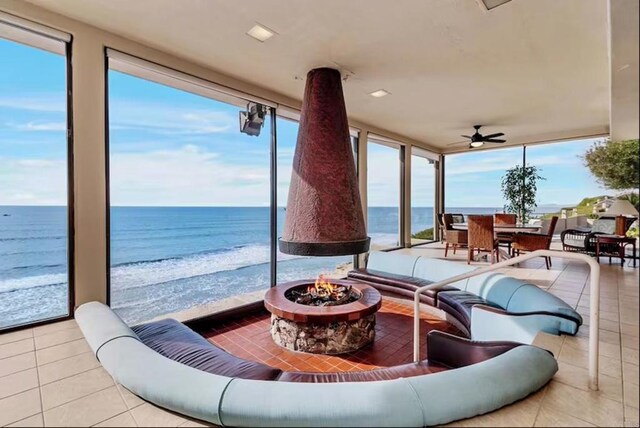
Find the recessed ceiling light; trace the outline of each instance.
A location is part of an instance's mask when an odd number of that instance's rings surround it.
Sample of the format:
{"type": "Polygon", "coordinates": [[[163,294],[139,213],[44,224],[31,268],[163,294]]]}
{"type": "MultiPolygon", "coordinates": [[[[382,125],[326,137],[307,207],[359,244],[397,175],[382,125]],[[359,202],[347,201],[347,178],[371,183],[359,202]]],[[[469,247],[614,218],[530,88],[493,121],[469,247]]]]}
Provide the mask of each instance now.
{"type": "Polygon", "coordinates": [[[260,24],[255,24],[246,34],[259,41],[264,42],[276,34],[275,32],[260,24]]]}
{"type": "Polygon", "coordinates": [[[469,148],[476,148],[480,147],[484,145],[484,142],[471,142],[469,146],[471,147],[469,148]]]}
{"type": "Polygon", "coordinates": [[[479,3],[482,8],[488,11],[489,11],[505,4],[511,1],[512,0],[479,0],[479,3]]]}
{"type": "Polygon", "coordinates": [[[386,96],[390,94],[391,93],[383,89],[381,89],[370,93],[371,96],[379,98],[382,97],[386,96]]]}

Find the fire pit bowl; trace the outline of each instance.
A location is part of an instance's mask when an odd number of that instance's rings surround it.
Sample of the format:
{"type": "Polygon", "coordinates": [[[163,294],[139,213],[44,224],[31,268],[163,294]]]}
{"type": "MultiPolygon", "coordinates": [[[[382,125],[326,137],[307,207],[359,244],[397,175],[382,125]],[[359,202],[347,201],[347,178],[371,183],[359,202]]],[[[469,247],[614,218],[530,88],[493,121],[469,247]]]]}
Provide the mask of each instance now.
{"type": "Polygon", "coordinates": [[[348,303],[324,306],[320,305],[296,303],[296,297],[317,283],[313,280],[301,280],[282,284],[268,290],[264,298],[265,307],[271,314],[271,334],[275,343],[287,349],[295,351],[320,354],[338,354],[352,352],[372,342],[375,337],[375,314],[381,306],[381,294],[375,289],[365,284],[349,280],[330,280],[331,284],[351,291],[356,299],[345,299],[348,303]]]}

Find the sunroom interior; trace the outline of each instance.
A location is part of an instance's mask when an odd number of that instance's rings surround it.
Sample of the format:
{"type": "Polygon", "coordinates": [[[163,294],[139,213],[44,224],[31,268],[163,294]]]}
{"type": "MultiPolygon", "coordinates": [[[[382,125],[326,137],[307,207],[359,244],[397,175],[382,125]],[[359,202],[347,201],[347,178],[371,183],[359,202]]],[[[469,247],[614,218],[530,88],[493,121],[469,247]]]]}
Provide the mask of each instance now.
{"type": "MultiPolygon", "coordinates": [[[[634,0],[499,1],[480,0],[383,2],[199,1],[4,0],[0,8],[0,160],[0,426],[238,426],[300,424],[331,426],[454,424],[460,426],[637,426],[639,418],[638,345],[639,278],[636,246],[612,260],[566,251],[562,231],[592,225],[616,197],[589,175],[581,156],[598,141],[638,140],[638,3],[634,0]],[[367,237],[369,251],[316,257],[291,253],[278,243],[289,226],[294,182],[308,179],[298,168],[303,122],[314,106],[305,98],[313,70],[337,70],[346,108],[349,155],[367,237]],[[538,210],[516,226],[545,232],[556,215],[546,252],[520,256],[503,246],[497,264],[465,247],[449,250],[442,213],[462,214],[471,231],[471,216],[507,212],[501,187],[505,169],[536,164],[546,178],[538,184],[538,210]],[[330,334],[313,310],[290,305],[300,286],[312,295],[327,278],[333,294],[356,292],[357,321],[330,308],[330,334]],[[519,314],[536,318],[531,324],[503,328],[517,291],[503,305],[490,290],[503,280],[512,288],[536,286],[519,314]],[[168,354],[161,341],[177,338],[213,356],[202,368],[168,354]],[[438,397],[458,397],[450,387],[463,372],[470,390],[490,388],[499,398],[488,404],[474,395],[440,406],[438,397]],[[443,292],[470,295],[491,310],[463,313],[437,299],[443,292]],[[560,305],[552,328],[532,330],[546,309],[528,306],[536,301],[560,305]],[[514,389],[506,391],[488,380],[500,358],[514,389]],[[505,142],[470,144],[475,124],[483,135],[502,133],[505,142]],[[317,405],[302,406],[319,382],[333,384],[317,405]],[[579,219],[571,213],[583,198],[592,198],[593,211],[579,219]],[[320,342],[340,328],[347,328],[346,339],[320,342]],[[533,362],[529,379],[518,377],[524,361],[533,362]],[[257,131],[244,129],[246,117],[258,118],[257,131]],[[166,375],[164,380],[145,371],[145,364],[166,375]],[[506,348],[488,357],[487,344],[506,348]],[[476,289],[470,284],[484,275],[485,282],[476,289]],[[144,350],[129,349],[132,337],[144,350]],[[387,402],[381,398],[392,393],[401,398],[387,402]],[[294,327],[299,338],[288,344],[294,327]]],[[[325,161],[323,174],[342,174],[343,168],[325,161]]]]}

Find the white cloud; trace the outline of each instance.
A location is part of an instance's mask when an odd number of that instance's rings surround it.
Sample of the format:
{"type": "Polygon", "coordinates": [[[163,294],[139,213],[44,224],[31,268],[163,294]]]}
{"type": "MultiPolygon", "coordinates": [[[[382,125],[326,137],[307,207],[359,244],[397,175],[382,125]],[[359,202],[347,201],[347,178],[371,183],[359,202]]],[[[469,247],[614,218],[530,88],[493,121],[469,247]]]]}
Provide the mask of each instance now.
{"type": "Polygon", "coordinates": [[[111,204],[116,205],[213,206],[264,206],[269,204],[269,171],[268,164],[261,168],[225,163],[217,153],[213,153],[193,145],[188,145],[176,150],[167,150],[142,153],[120,153],[112,154],[110,163],[111,173],[111,204]]]}
{"type": "Polygon", "coordinates": [[[66,160],[37,158],[29,159],[17,159],[0,157],[0,186],[3,190],[0,194],[0,205],[65,205],[67,200],[67,183],[66,160]]]}
{"type": "Polygon", "coordinates": [[[29,122],[22,124],[7,124],[10,128],[21,131],[66,131],[67,127],[66,122],[29,122]]]}
{"type": "Polygon", "coordinates": [[[66,112],[66,97],[64,92],[59,93],[46,93],[35,95],[24,94],[19,96],[0,96],[0,107],[23,110],[47,112],[66,112]]]}

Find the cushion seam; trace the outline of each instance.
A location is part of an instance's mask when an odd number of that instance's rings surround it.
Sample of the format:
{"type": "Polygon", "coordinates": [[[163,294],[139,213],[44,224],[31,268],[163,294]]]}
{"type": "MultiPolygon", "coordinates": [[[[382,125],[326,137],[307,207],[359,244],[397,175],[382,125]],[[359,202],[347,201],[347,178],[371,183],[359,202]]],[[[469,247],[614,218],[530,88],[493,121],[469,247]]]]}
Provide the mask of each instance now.
{"type": "Polygon", "coordinates": [[[405,379],[406,383],[407,383],[415,395],[418,402],[421,410],[422,420],[422,426],[425,427],[427,426],[425,416],[425,412],[424,406],[417,392],[413,386],[410,381],[406,380],[406,377],[405,379]]]}
{"type": "Polygon", "coordinates": [[[95,354],[96,359],[100,362],[100,358],[99,358],[98,354],[102,347],[110,342],[120,338],[131,338],[136,340],[142,343],[138,337],[136,337],[129,335],[121,335],[112,338],[108,340],[103,343],[96,349],[95,354]]]}
{"type": "Polygon", "coordinates": [[[417,257],[413,264],[411,275],[413,278],[415,273],[415,268],[417,264],[417,262],[421,259],[421,255],[420,257],[417,257]]]}
{"type": "Polygon", "coordinates": [[[230,380],[225,386],[221,394],[220,399],[218,405],[218,418],[222,427],[226,426],[223,421],[222,418],[222,407],[226,392],[229,386],[236,378],[231,378],[230,380]]]}
{"type": "Polygon", "coordinates": [[[535,286],[536,285],[525,283],[523,284],[522,284],[515,290],[514,291],[511,296],[510,296],[504,309],[508,311],[508,308],[511,301],[513,297],[519,289],[525,286],[526,285],[531,285],[535,286]]]}

